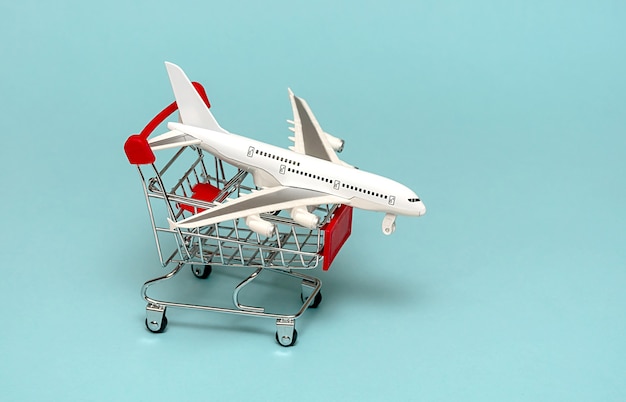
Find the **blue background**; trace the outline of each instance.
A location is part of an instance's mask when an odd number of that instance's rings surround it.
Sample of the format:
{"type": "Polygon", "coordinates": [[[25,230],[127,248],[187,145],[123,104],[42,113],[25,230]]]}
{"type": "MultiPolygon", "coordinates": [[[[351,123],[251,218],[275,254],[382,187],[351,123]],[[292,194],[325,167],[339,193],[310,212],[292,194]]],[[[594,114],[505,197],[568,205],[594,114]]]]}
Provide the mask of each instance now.
{"type": "MultiPolygon", "coordinates": [[[[0,4],[0,113],[3,129],[0,151],[2,202],[0,302],[0,399],[5,400],[419,400],[573,400],[622,401],[626,399],[626,249],[625,245],[626,165],[626,3],[619,1],[483,1],[296,2],[20,1],[0,4]],[[165,59],[176,63],[207,88],[217,120],[228,130],[278,145],[289,145],[286,120],[291,114],[286,88],[305,98],[326,130],[347,140],[343,160],[407,184],[423,198],[429,211],[422,219],[399,217],[397,233],[387,238],[380,231],[382,214],[355,211],[353,233],[329,272],[316,272],[324,282],[322,306],[298,320],[298,346],[284,349],[275,343],[273,321],[176,310],[169,311],[170,325],[163,335],[150,334],[143,325],[145,305],[139,293],[142,282],[165,272],[158,263],[138,176],[122,151],[123,142],[173,99],[164,67],[165,59]]],[[[185,274],[174,289],[199,295],[207,285],[185,274]]]]}

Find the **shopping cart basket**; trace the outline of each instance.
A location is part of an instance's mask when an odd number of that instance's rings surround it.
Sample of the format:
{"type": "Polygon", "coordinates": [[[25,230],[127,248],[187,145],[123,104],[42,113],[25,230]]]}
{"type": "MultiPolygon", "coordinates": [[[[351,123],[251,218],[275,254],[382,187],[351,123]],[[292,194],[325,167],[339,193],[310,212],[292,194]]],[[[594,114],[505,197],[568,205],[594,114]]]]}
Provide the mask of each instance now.
{"type": "MultiPolygon", "coordinates": [[[[140,134],[129,137],[125,145],[125,151],[130,163],[136,165],[140,176],[160,261],[163,267],[173,266],[169,273],[146,282],[142,288],[142,295],[147,302],[146,313],[146,328],[155,333],[163,332],[167,325],[166,307],[185,308],[276,319],[276,339],[281,346],[291,346],[296,342],[297,334],[295,322],[307,309],[317,307],[321,301],[321,282],[318,278],[303,274],[299,270],[311,270],[321,265],[323,270],[327,270],[338,252],[351,233],[352,208],[344,205],[320,205],[313,212],[320,217],[317,228],[309,229],[294,222],[288,214],[279,212],[261,214],[261,218],[275,225],[275,234],[269,237],[261,236],[248,228],[241,218],[191,229],[173,227],[167,220],[179,221],[227,200],[253,191],[255,187],[247,172],[238,170],[195,146],[186,146],[177,150],[159,151],[159,163],[148,141],[149,135],[170,115],[176,111],[176,103],[172,103],[154,118],[140,134]],[[231,307],[176,302],[157,299],[148,295],[148,289],[156,283],[168,280],[179,274],[185,265],[189,265],[194,275],[202,279],[208,278],[214,266],[241,268],[248,267],[255,270],[233,288],[231,307]],[[239,299],[240,291],[255,280],[263,272],[282,273],[300,281],[302,304],[296,312],[289,314],[268,312],[264,306],[244,305],[239,299]]],[[[201,87],[198,92],[203,95],[201,87]]]]}

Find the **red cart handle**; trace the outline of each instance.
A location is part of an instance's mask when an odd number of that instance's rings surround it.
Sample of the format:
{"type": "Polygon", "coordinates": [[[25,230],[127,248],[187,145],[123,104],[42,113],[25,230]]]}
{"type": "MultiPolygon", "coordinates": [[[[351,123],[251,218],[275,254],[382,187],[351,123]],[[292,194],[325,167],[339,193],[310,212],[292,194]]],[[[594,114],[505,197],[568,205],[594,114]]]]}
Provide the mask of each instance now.
{"type": "MultiPolygon", "coordinates": [[[[146,164],[151,164],[155,162],[156,158],[148,143],[148,138],[153,131],[171,115],[178,109],[177,103],[174,101],[155,116],[144,128],[140,134],[133,134],[127,139],[124,145],[124,150],[128,159],[131,164],[139,165],[146,164]]],[[[209,109],[211,106],[205,90],[201,84],[197,82],[191,82],[209,109]]]]}

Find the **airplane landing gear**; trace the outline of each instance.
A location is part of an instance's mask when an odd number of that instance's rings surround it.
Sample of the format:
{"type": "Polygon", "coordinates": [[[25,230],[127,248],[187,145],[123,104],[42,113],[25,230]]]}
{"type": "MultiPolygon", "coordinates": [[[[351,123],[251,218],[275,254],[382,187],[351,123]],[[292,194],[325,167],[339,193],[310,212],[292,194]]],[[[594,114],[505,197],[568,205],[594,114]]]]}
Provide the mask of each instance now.
{"type": "Polygon", "coordinates": [[[393,233],[395,231],[396,227],[395,223],[396,215],[390,214],[386,214],[383,220],[382,224],[382,228],[383,232],[385,235],[389,235],[393,233]]]}

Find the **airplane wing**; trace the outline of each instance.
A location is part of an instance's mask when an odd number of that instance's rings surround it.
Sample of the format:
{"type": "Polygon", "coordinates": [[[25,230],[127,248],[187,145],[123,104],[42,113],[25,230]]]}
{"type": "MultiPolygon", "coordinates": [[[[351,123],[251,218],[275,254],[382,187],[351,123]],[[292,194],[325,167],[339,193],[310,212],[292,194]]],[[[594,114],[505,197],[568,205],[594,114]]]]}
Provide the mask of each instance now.
{"type": "Polygon", "coordinates": [[[293,122],[295,127],[293,129],[295,136],[293,137],[294,145],[291,149],[295,152],[315,157],[338,164],[343,165],[345,164],[339,159],[329,143],[327,138],[305,100],[296,97],[290,89],[289,94],[294,116],[293,122]]]}
{"type": "Polygon", "coordinates": [[[178,222],[170,222],[170,226],[184,228],[195,228],[220,222],[283,209],[289,209],[301,206],[305,206],[338,203],[346,203],[347,199],[307,189],[280,186],[260,190],[232,199],[178,222]]]}

